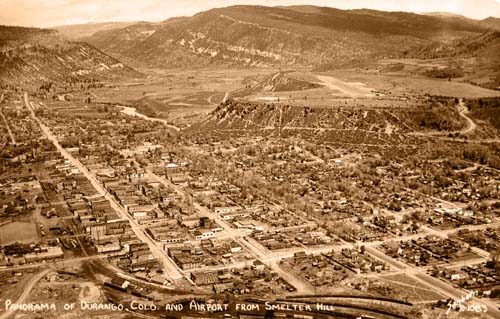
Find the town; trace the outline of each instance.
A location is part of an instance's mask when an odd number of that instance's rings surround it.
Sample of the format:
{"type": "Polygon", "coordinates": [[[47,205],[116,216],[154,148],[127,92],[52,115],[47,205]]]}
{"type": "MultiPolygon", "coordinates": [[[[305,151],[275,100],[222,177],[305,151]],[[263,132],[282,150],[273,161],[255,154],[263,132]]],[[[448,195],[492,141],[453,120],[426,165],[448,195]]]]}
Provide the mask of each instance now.
{"type": "MultiPolygon", "coordinates": [[[[500,164],[498,119],[499,91],[461,80],[427,78],[411,73],[401,75],[392,60],[332,72],[305,67],[278,67],[183,70],[178,72],[144,69],[145,76],[110,58],[99,64],[99,72],[121,72],[113,77],[100,77],[87,70],[76,70],[54,81],[45,78],[0,81],[0,318],[60,318],[71,309],[73,317],[136,318],[257,318],[437,318],[445,314],[458,318],[473,311],[477,318],[500,318],[500,164]]],[[[277,58],[257,50],[249,52],[262,58],[277,58]]],[[[90,55],[89,48],[83,47],[78,55],[90,55]]],[[[196,33],[195,40],[203,41],[204,36],[196,33]]],[[[248,51],[232,48],[244,55],[248,51]]],[[[65,56],[66,62],[76,58],[65,56]]]]}

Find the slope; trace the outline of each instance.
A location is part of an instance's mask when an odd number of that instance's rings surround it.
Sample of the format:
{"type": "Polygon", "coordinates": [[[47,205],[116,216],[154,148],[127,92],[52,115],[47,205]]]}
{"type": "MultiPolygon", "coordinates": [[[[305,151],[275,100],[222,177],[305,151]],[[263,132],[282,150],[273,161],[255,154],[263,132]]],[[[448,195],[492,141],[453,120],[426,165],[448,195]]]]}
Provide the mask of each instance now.
{"type": "Polygon", "coordinates": [[[0,26],[0,80],[8,81],[12,83],[24,83],[44,81],[58,81],[71,76],[83,78],[89,77],[102,79],[135,76],[139,76],[139,73],[87,43],[69,41],[64,39],[54,30],[0,26]]]}
{"type": "Polygon", "coordinates": [[[403,52],[436,41],[459,38],[468,35],[477,35],[487,30],[470,19],[454,19],[400,12],[386,12],[371,10],[341,10],[330,8],[307,6],[282,7],[246,6],[233,6],[231,7],[214,9],[188,17],[170,19],[158,24],[140,23],[120,29],[98,32],[85,40],[106,52],[129,63],[140,66],[169,68],[173,67],[223,65],[238,66],[321,65],[349,63],[354,61],[385,57],[398,57],[403,52]]]}

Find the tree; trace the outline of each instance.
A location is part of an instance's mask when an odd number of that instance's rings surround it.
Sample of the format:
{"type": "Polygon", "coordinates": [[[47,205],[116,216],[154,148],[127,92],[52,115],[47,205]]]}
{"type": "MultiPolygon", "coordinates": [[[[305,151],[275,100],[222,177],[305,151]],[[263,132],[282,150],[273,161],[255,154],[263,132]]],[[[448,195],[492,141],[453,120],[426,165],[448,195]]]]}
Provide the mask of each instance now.
{"type": "Polygon", "coordinates": [[[500,248],[497,248],[497,249],[491,252],[490,255],[490,259],[487,263],[487,266],[496,270],[500,270],[500,248]]]}

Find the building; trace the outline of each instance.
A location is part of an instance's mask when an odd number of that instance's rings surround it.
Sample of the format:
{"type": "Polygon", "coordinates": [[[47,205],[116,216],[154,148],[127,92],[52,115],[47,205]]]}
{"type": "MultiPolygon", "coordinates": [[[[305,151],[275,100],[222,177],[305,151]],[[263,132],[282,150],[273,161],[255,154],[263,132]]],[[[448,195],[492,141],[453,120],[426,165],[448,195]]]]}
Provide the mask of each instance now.
{"type": "Polygon", "coordinates": [[[210,230],[206,230],[202,232],[203,231],[196,230],[194,234],[196,240],[200,240],[212,238],[215,236],[214,232],[210,230]]]}
{"type": "Polygon", "coordinates": [[[65,256],[60,246],[46,246],[46,247],[42,247],[38,250],[31,253],[25,254],[25,259],[27,263],[34,262],[54,260],[61,259],[65,256]]]}

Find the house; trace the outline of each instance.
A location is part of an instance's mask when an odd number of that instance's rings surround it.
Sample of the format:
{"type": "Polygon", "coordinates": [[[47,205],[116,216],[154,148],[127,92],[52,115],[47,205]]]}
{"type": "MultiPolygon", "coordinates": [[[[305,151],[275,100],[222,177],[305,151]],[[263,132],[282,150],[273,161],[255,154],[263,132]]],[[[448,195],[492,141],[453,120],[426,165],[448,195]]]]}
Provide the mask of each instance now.
{"type": "Polygon", "coordinates": [[[265,270],[265,264],[261,263],[263,262],[259,260],[255,260],[254,262],[253,260],[252,267],[253,269],[259,272],[261,272],[265,270]]]}
{"type": "Polygon", "coordinates": [[[247,217],[250,215],[245,211],[241,210],[241,211],[232,212],[222,213],[219,215],[221,216],[223,220],[227,221],[232,220],[235,218],[242,218],[247,217]]]}
{"type": "Polygon", "coordinates": [[[234,283],[233,282],[229,282],[225,283],[213,284],[213,289],[216,294],[221,294],[225,292],[231,292],[234,287],[234,283]]]}
{"type": "Polygon", "coordinates": [[[215,213],[220,215],[225,214],[234,213],[241,209],[240,208],[239,206],[226,206],[222,207],[214,207],[214,211],[215,213]]]}
{"type": "Polygon", "coordinates": [[[450,278],[452,281],[459,280],[462,278],[461,274],[459,273],[453,273],[455,274],[451,274],[450,278]]]}
{"type": "Polygon", "coordinates": [[[191,179],[191,178],[188,174],[184,173],[172,173],[168,175],[168,176],[171,182],[176,185],[187,185],[187,184],[191,179]]]}
{"type": "Polygon", "coordinates": [[[235,246],[237,245],[233,246],[230,249],[231,253],[237,253],[241,251],[242,251],[242,247],[240,246],[235,246]]]}

